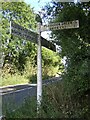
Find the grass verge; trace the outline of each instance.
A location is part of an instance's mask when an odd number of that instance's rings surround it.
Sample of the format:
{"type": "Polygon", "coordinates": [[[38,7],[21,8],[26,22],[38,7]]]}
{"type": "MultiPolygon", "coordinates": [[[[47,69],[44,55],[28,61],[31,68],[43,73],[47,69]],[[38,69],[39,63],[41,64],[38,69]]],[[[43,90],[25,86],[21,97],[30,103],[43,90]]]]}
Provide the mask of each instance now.
{"type": "Polygon", "coordinates": [[[62,82],[55,84],[47,86],[49,87],[45,86],[43,88],[43,97],[42,101],[41,108],[38,115],[37,114],[37,107],[36,98],[34,98],[26,100],[26,101],[21,107],[16,110],[8,112],[8,111],[5,112],[6,117],[10,120],[14,118],[17,120],[19,118],[26,118],[24,119],[29,118],[54,118],[69,119],[69,120],[73,118],[76,120],[77,119],[85,120],[89,120],[90,116],[89,103],[88,105],[89,101],[88,96],[85,96],[81,99],[77,97],[79,96],[73,96],[73,97],[69,95],[64,94],[63,80],[62,82]]]}

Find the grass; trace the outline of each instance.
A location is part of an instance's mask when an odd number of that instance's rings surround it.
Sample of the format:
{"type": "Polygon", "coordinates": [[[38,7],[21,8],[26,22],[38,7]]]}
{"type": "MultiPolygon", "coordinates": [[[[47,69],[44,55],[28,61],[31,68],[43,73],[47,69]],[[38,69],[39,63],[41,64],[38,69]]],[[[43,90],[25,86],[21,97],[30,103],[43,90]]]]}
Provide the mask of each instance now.
{"type": "MultiPolygon", "coordinates": [[[[4,86],[13,85],[22,84],[26,84],[30,83],[28,84],[32,83],[36,83],[37,81],[37,75],[36,74],[34,75],[30,75],[26,76],[26,75],[15,74],[11,75],[12,74],[8,74],[6,75],[2,78],[0,80],[0,86],[4,86]]],[[[52,77],[54,76],[43,75],[42,78],[44,80],[52,77]]]]}
{"type": "Polygon", "coordinates": [[[69,95],[66,96],[64,93],[63,84],[63,82],[61,82],[56,84],[45,86],[43,88],[43,96],[41,108],[38,115],[37,114],[37,107],[36,98],[34,98],[26,100],[26,102],[19,108],[15,111],[6,112],[6,117],[10,120],[10,118],[63,118],[63,119],[67,118],[71,119],[72,118],[76,119],[79,118],[83,120],[83,119],[88,120],[89,120],[90,116],[89,112],[89,108],[88,101],[89,103],[88,97],[86,97],[83,99],[75,99],[79,97],[74,96],[74,98],[73,98],[69,95]]]}
{"type": "Polygon", "coordinates": [[[0,80],[0,82],[2,82],[0,85],[2,86],[13,85],[20,84],[24,84],[29,83],[29,79],[25,78],[26,77],[22,75],[22,76],[18,74],[10,75],[12,74],[7,74],[5,77],[0,80]]]}
{"type": "MultiPolygon", "coordinates": [[[[10,85],[23,84],[32,83],[36,83],[37,81],[37,75],[36,71],[37,71],[36,67],[35,67],[31,64],[29,64],[25,69],[22,74],[17,71],[13,74],[8,73],[7,70],[6,68],[6,70],[2,70],[2,77],[0,79],[0,86],[6,86],[10,85]]],[[[58,67],[56,67],[50,66],[52,67],[44,66],[46,67],[42,68],[42,79],[44,80],[52,77],[55,76],[55,75],[58,71],[58,67]]]]}

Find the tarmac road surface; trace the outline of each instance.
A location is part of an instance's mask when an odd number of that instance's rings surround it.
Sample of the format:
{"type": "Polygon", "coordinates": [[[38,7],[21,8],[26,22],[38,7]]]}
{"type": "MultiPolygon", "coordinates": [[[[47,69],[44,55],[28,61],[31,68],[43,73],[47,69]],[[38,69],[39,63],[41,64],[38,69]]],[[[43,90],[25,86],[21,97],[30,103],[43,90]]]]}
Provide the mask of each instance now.
{"type": "MultiPolygon", "coordinates": [[[[0,87],[0,97],[2,97],[2,106],[5,108],[9,108],[7,109],[11,111],[18,107],[21,107],[19,106],[23,104],[21,103],[24,103],[27,98],[32,98],[30,97],[36,96],[37,90],[37,84],[25,84],[21,85],[16,85],[12,86],[14,85],[5,87],[0,87]]],[[[61,81],[61,77],[54,77],[47,80],[44,80],[43,83],[43,85],[47,86],[47,85],[55,83],[61,81]]],[[[3,113],[4,115],[4,110],[3,113]]]]}

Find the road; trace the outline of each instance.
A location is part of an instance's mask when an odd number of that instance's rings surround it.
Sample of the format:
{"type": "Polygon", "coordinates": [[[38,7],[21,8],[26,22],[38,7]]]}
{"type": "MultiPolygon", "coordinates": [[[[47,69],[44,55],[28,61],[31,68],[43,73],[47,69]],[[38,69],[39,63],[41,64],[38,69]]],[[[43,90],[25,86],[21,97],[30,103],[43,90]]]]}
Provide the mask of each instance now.
{"type": "MultiPolygon", "coordinates": [[[[0,87],[0,95],[9,94],[11,93],[19,90],[19,91],[23,89],[31,88],[37,86],[37,84],[19,84],[17,85],[10,85],[5,87],[4,85],[4,87],[0,87]]],[[[59,77],[55,77],[45,80],[43,80],[43,85],[47,85],[53,83],[54,83],[61,80],[61,78],[59,77]]]]}
{"type": "MultiPolygon", "coordinates": [[[[25,85],[20,85],[10,86],[4,87],[0,87],[0,95],[2,98],[2,104],[4,109],[7,108],[8,108],[9,111],[13,110],[18,107],[21,107],[19,106],[23,104],[21,103],[24,103],[27,98],[32,98],[30,97],[36,96],[37,91],[37,87],[36,86],[38,85],[34,84],[23,84],[25,85]]],[[[53,77],[53,78],[46,80],[43,81],[43,85],[47,86],[47,85],[55,83],[61,81],[61,78],[59,77],[53,77]]],[[[4,115],[4,110],[3,113],[4,115]]]]}

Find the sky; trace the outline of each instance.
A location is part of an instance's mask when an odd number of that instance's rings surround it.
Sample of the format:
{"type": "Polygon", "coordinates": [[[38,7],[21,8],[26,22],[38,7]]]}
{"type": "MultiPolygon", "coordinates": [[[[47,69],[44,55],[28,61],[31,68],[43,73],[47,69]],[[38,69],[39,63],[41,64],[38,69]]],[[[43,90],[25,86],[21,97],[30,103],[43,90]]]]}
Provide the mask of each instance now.
{"type": "Polygon", "coordinates": [[[50,2],[52,0],[24,0],[26,3],[31,5],[32,8],[33,6],[35,11],[39,11],[42,7],[46,5],[46,3],[50,2]],[[39,1],[39,2],[38,3],[38,1],[39,1]]]}
{"type": "MultiPolygon", "coordinates": [[[[24,3],[30,4],[32,8],[34,7],[35,12],[41,11],[39,10],[49,2],[52,0],[23,0],[26,2],[24,3]],[[39,1],[39,2],[38,3],[38,1],[39,1]]],[[[41,37],[42,36],[48,40],[49,38],[50,32],[47,32],[45,31],[41,33],[41,37]]]]}

